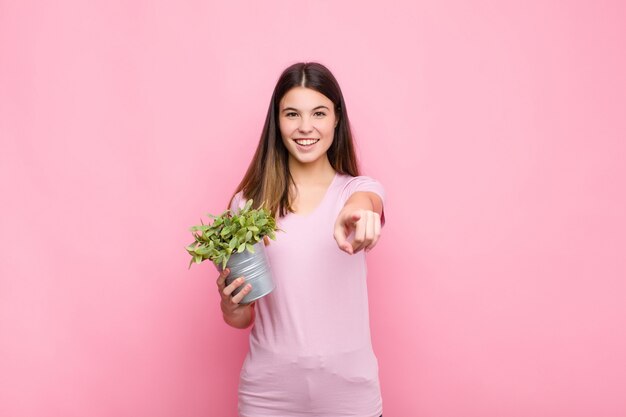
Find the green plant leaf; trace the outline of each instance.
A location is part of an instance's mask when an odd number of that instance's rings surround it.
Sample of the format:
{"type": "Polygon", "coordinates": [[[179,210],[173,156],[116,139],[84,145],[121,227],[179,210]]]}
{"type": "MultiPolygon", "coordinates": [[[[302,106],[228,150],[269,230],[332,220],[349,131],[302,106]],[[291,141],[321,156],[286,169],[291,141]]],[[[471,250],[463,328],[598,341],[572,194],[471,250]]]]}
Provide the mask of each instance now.
{"type": "Polygon", "coordinates": [[[195,253],[198,255],[205,255],[209,253],[209,249],[204,247],[198,247],[200,248],[196,248],[195,253]]]}
{"type": "Polygon", "coordinates": [[[252,209],[253,199],[248,199],[242,209],[237,213],[231,210],[226,210],[218,217],[207,212],[207,216],[215,221],[211,224],[204,224],[201,218],[201,225],[192,226],[190,230],[195,240],[185,248],[191,257],[189,268],[194,262],[199,263],[209,258],[215,265],[226,266],[230,257],[233,253],[241,253],[247,250],[254,254],[254,245],[260,241],[264,236],[269,236],[272,240],[276,240],[275,231],[283,231],[276,227],[276,221],[272,216],[269,211],[263,204],[257,209],[252,209]]]}

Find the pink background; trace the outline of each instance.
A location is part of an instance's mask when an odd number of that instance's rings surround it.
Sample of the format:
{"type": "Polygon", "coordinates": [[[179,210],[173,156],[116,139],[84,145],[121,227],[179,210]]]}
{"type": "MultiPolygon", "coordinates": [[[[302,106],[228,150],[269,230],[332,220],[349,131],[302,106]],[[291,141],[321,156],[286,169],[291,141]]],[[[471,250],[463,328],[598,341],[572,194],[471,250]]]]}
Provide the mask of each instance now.
{"type": "Polygon", "coordinates": [[[231,329],[222,322],[215,285],[216,271],[207,263],[187,269],[190,227],[208,212],[221,212],[244,172],[256,146],[275,81],[283,67],[301,60],[319,60],[334,72],[343,88],[365,174],[379,179],[387,189],[386,224],[379,246],[368,255],[372,335],[379,362],[385,415],[435,417],[626,416],[626,80],[626,7],[622,1],[530,2],[466,1],[402,1],[380,8],[363,2],[299,1],[251,2],[231,1],[0,1],[0,415],[10,417],[93,416],[235,416],[238,373],[247,348],[247,332],[231,329]]]}

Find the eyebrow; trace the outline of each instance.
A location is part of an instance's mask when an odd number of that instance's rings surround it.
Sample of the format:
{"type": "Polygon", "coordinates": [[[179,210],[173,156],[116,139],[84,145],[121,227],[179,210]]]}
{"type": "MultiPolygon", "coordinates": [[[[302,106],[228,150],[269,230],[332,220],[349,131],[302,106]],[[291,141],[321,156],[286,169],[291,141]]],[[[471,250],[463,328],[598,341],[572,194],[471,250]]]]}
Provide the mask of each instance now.
{"type": "MultiPolygon", "coordinates": [[[[328,107],[321,105],[312,109],[312,111],[322,108],[329,110],[331,110],[328,107]]],[[[298,109],[292,107],[288,107],[282,110],[283,112],[286,111],[290,110],[299,111],[298,109]]]]}

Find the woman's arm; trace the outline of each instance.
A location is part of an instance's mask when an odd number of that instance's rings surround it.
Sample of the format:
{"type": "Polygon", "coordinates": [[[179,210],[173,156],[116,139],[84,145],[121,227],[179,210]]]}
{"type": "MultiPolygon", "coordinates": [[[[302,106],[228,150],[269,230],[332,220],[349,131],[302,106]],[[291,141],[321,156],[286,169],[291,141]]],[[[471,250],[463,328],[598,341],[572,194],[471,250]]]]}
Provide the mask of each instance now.
{"type": "Polygon", "coordinates": [[[249,305],[245,306],[241,306],[233,312],[223,312],[223,317],[225,322],[232,327],[240,329],[244,329],[250,327],[254,323],[255,315],[254,302],[249,305]]]}
{"type": "Polygon", "coordinates": [[[382,211],[383,205],[381,197],[377,194],[373,192],[365,191],[359,191],[353,193],[349,198],[344,205],[344,210],[346,206],[351,206],[357,209],[361,209],[373,211],[377,213],[380,217],[382,215],[382,211]]]}

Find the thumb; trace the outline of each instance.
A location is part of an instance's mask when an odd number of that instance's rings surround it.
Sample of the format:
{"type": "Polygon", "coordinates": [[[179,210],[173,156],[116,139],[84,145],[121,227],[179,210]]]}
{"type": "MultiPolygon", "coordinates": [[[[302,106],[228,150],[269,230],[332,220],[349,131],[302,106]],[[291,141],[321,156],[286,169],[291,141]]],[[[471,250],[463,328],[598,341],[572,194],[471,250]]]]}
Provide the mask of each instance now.
{"type": "Polygon", "coordinates": [[[346,243],[342,245],[341,248],[343,250],[349,254],[352,255],[354,252],[354,250],[352,246],[349,242],[344,242],[346,243]]]}
{"type": "Polygon", "coordinates": [[[351,226],[349,225],[349,221],[346,221],[346,225],[342,222],[338,222],[335,229],[334,237],[336,241],[339,248],[344,251],[350,254],[353,254],[353,249],[351,244],[347,241],[347,237],[346,233],[351,226]]]}

